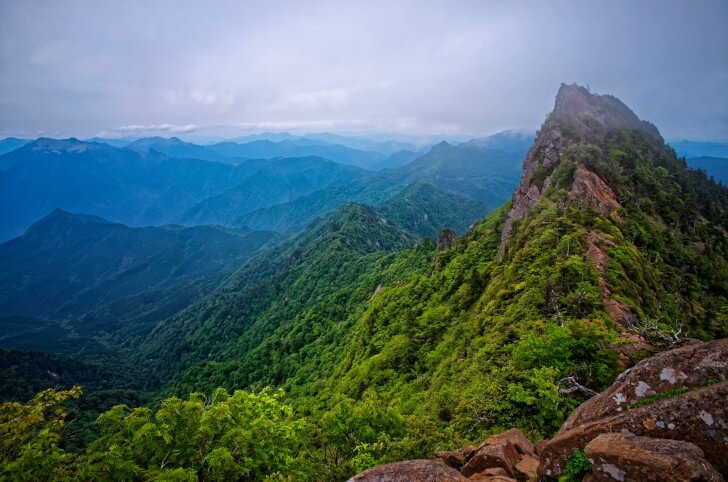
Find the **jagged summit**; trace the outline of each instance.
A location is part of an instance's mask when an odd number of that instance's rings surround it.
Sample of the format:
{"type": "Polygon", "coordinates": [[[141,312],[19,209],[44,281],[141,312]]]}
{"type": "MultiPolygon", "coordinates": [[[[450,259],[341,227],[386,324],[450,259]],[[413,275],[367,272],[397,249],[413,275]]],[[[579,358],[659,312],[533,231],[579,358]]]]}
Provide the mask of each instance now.
{"type": "MultiPolygon", "coordinates": [[[[644,270],[662,270],[655,280],[679,265],[681,270],[689,269],[661,244],[667,238],[677,242],[688,257],[703,256],[709,250],[713,259],[723,259],[722,249],[728,226],[725,221],[728,193],[700,172],[689,169],[664,142],[655,126],[640,119],[616,97],[595,94],[582,86],[562,84],[556,98],[554,110],[548,116],[523,162],[523,173],[504,224],[498,255],[499,262],[508,263],[518,258],[526,240],[538,235],[538,225],[548,225],[545,219],[573,220],[570,233],[579,232],[580,244],[585,259],[597,275],[602,307],[612,320],[625,330],[644,322],[644,309],[651,309],[656,317],[665,317],[667,295],[658,284],[645,281],[640,293],[632,284],[621,285],[615,274],[620,269],[627,273],[639,266],[645,266],[644,270]],[[707,228],[716,236],[703,252],[693,250],[707,228]],[[635,256],[627,263],[618,257],[629,251],[635,256]],[[645,254],[649,249],[652,258],[650,268],[645,254]],[[661,260],[661,268],[654,268],[655,260],[661,260]]],[[[674,313],[691,311],[690,303],[681,301],[687,296],[681,293],[674,303],[674,313]]],[[[574,254],[570,244],[565,253],[555,254],[557,260],[574,254]]],[[[700,320],[703,316],[695,311],[690,316],[700,320]]]]}
{"type": "Polygon", "coordinates": [[[659,133],[653,124],[640,120],[636,114],[617,98],[611,95],[600,95],[590,92],[587,88],[574,84],[562,84],[556,96],[554,109],[551,116],[555,117],[554,120],[570,122],[581,129],[583,134],[597,130],[624,129],[637,130],[659,137],[659,133]]]}
{"type": "MultiPolygon", "coordinates": [[[[576,84],[562,84],[556,96],[554,108],[544,123],[524,160],[521,181],[513,196],[513,200],[503,232],[499,255],[503,259],[514,222],[524,216],[538,201],[551,182],[554,169],[560,163],[568,149],[574,148],[581,143],[592,143],[618,132],[630,131],[638,134],[652,142],[660,145],[665,144],[656,127],[650,123],[639,119],[633,111],[614,96],[594,94],[584,87],[576,84]]],[[[582,192],[591,200],[603,201],[599,208],[600,212],[604,210],[604,205],[615,207],[614,195],[603,181],[587,169],[578,169],[575,176],[573,192],[582,192]]]]}

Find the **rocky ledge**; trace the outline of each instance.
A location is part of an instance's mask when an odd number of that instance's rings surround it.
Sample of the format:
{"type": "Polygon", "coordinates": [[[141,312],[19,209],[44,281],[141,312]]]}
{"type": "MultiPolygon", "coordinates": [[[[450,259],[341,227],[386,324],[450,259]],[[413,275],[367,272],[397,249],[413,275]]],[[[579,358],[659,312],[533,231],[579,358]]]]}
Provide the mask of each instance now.
{"type": "Polygon", "coordinates": [[[491,436],[479,445],[434,453],[434,460],[420,460],[394,463],[367,470],[351,479],[358,482],[436,481],[486,481],[515,482],[519,480],[554,480],[567,474],[568,461],[582,458],[583,480],[591,482],[668,481],[723,481],[728,469],[728,338],[707,343],[692,341],[644,360],[620,375],[611,387],[588,400],[575,410],[551,440],[533,443],[518,429],[491,436]]]}

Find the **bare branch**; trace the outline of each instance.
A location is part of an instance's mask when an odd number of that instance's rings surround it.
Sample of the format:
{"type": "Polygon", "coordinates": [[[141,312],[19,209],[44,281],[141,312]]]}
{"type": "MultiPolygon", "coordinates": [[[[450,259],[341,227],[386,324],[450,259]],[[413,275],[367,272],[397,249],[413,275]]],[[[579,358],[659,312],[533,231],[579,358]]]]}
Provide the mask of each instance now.
{"type": "Polygon", "coordinates": [[[578,395],[582,395],[591,398],[599,393],[578,383],[573,376],[569,376],[560,380],[557,384],[559,395],[572,398],[578,395]],[[566,387],[562,389],[562,383],[566,385],[566,387]]]}

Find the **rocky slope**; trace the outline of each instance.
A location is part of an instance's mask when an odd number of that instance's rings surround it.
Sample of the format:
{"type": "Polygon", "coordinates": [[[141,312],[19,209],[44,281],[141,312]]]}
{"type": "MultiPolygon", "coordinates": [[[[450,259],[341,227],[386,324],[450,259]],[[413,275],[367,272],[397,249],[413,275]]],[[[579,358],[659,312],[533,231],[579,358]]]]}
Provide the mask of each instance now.
{"type": "Polygon", "coordinates": [[[479,445],[434,453],[435,461],[420,460],[390,464],[363,472],[352,479],[359,482],[419,480],[485,481],[546,480],[566,476],[567,480],[612,481],[721,481],[728,470],[728,409],[725,402],[728,396],[728,338],[708,343],[687,340],[680,346],[653,356],[620,374],[612,386],[587,401],[572,413],[553,439],[532,444],[517,428],[490,437],[479,445]]]}

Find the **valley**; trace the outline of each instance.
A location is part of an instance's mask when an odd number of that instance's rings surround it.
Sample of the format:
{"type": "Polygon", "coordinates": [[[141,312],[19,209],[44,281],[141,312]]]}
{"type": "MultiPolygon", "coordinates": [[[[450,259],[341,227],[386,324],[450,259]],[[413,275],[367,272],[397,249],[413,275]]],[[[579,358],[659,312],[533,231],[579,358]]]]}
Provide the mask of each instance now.
{"type": "MultiPolygon", "coordinates": [[[[577,84],[561,84],[552,110],[525,153],[523,139],[507,133],[459,144],[438,143],[404,165],[374,171],[348,151],[334,162],[300,138],[291,158],[245,159],[246,155],[269,156],[271,141],[254,140],[247,144],[201,146],[177,140],[149,139],[118,148],[101,142],[37,139],[1,156],[4,207],[21,205],[2,220],[3,234],[25,233],[0,244],[0,355],[3,360],[0,394],[4,400],[33,399],[25,405],[6,405],[16,420],[47,412],[48,430],[21,432],[16,437],[38,437],[38,450],[53,452],[37,470],[64,471],[86,481],[122,474],[125,479],[261,479],[273,473],[299,479],[343,480],[370,467],[463,447],[515,426],[533,440],[551,438],[587,396],[566,396],[561,383],[569,378],[592,394],[608,388],[620,372],[684,339],[714,340],[728,337],[728,189],[675,154],[654,125],[641,120],[615,96],[595,94],[577,84]],[[53,409],[69,405],[77,423],[58,445],[66,412],[53,409]],[[40,191],[33,205],[18,200],[40,191]],[[250,456],[240,457],[230,446],[243,447],[250,456]]],[[[15,471],[36,454],[13,438],[6,446],[15,471]]]]}

